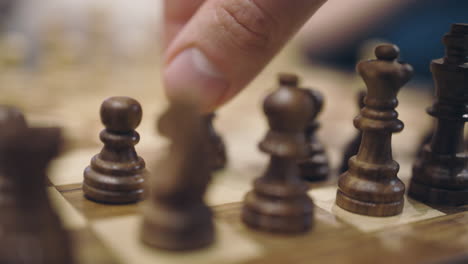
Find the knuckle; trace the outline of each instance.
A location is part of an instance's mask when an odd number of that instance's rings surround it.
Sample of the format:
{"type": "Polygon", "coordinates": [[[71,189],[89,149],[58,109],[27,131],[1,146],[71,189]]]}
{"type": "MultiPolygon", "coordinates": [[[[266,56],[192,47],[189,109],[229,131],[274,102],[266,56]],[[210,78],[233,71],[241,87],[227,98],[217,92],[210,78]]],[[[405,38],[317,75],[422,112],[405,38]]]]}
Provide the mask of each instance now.
{"type": "Polygon", "coordinates": [[[261,9],[251,0],[220,0],[215,8],[217,19],[222,29],[222,33],[227,35],[228,40],[241,49],[249,52],[256,51],[268,50],[274,40],[277,28],[275,20],[261,9]]]}

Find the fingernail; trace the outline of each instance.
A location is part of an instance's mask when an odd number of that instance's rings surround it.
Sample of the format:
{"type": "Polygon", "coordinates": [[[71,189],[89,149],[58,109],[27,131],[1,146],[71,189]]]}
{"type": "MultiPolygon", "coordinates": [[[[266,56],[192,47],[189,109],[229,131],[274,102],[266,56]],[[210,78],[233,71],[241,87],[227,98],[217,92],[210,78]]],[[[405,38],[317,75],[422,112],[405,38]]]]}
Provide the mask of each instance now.
{"type": "Polygon", "coordinates": [[[164,84],[169,98],[172,98],[189,93],[194,93],[200,102],[200,106],[206,110],[211,110],[219,104],[229,87],[228,83],[221,72],[217,69],[199,49],[194,48],[190,48],[183,51],[172,60],[164,72],[164,84]]]}

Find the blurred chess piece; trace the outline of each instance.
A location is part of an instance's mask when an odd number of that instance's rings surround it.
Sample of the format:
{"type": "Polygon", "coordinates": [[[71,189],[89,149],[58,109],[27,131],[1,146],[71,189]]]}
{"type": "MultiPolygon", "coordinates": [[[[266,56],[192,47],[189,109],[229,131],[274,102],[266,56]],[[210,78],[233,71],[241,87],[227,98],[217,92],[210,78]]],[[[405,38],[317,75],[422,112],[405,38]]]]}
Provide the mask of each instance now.
{"type": "Polygon", "coordinates": [[[72,244],[68,233],[64,228],[57,214],[54,212],[46,190],[46,169],[51,159],[57,156],[61,143],[61,136],[59,128],[31,128],[26,126],[23,116],[15,109],[2,106],[0,110],[0,123],[2,127],[0,135],[0,231],[0,263],[9,263],[13,264],[20,263],[75,263],[72,250],[72,244]]]}
{"type": "Polygon", "coordinates": [[[227,161],[226,148],[223,140],[219,134],[216,131],[213,125],[213,121],[216,115],[215,113],[211,113],[203,116],[203,122],[206,127],[209,145],[208,150],[208,156],[210,157],[210,161],[211,165],[210,166],[214,171],[222,169],[226,166],[227,161]]]}
{"type": "Polygon", "coordinates": [[[208,153],[208,137],[206,127],[203,123],[202,116],[195,104],[188,97],[183,100],[172,101],[168,109],[161,117],[158,124],[160,133],[171,140],[167,156],[159,161],[150,179],[149,190],[150,196],[143,209],[143,221],[140,236],[143,242],[152,247],[170,250],[189,250],[204,247],[214,242],[214,227],[212,210],[204,203],[204,196],[211,178],[211,163],[208,153]]]}
{"type": "Polygon", "coordinates": [[[311,199],[307,194],[308,186],[300,177],[300,172],[297,161],[306,157],[309,149],[304,132],[313,112],[319,112],[314,109],[315,105],[306,91],[298,87],[298,76],[287,74],[281,74],[279,78],[279,87],[265,98],[263,106],[270,128],[265,137],[259,144],[259,149],[271,156],[268,167],[262,176],[256,179],[253,184],[253,189],[245,195],[242,213],[242,219],[245,224],[252,228],[265,231],[279,233],[299,233],[307,231],[312,226],[314,206],[311,199]]]}
{"type": "Polygon", "coordinates": [[[468,54],[468,24],[452,24],[451,29],[443,38],[446,53],[444,58],[433,60],[431,64],[431,68],[436,88],[434,104],[426,111],[436,119],[435,129],[429,144],[424,146],[421,154],[416,161],[413,167],[413,175],[410,183],[409,196],[419,201],[443,205],[468,205],[468,156],[465,150],[464,135],[464,127],[468,119],[468,54]]]}
{"type": "Polygon", "coordinates": [[[322,181],[327,179],[330,172],[328,156],[322,143],[317,137],[317,131],[320,127],[320,122],[316,119],[321,112],[323,107],[323,95],[319,91],[310,89],[304,89],[314,103],[314,105],[309,122],[305,130],[306,139],[309,146],[309,152],[306,158],[298,162],[302,178],[308,181],[322,181]]]}
{"type": "MultiPolygon", "coordinates": [[[[362,135],[362,131],[358,130],[358,132],[346,146],[344,150],[340,168],[339,173],[341,174],[348,170],[348,162],[351,157],[356,155],[358,152],[359,148],[361,144],[362,135]]],[[[364,104],[364,100],[366,93],[365,91],[360,91],[357,95],[357,102],[359,110],[359,111],[365,106],[364,104]]]]}

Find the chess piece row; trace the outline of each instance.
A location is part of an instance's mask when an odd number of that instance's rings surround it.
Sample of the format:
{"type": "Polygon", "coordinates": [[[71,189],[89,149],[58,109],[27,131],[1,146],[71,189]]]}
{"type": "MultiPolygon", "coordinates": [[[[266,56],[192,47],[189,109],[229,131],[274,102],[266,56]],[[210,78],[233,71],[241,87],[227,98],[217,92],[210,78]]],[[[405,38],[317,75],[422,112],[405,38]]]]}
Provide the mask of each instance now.
{"type": "MultiPolygon", "coordinates": [[[[87,198],[97,202],[105,203],[120,204],[137,202],[141,200],[145,197],[145,181],[149,173],[146,169],[145,162],[135,151],[135,146],[140,140],[139,134],[135,130],[141,122],[142,116],[142,109],[139,103],[134,99],[127,97],[112,97],[107,99],[102,103],[100,111],[101,120],[105,128],[100,134],[100,138],[104,145],[100,153],[96,154],[91,160],[91,164],[84,171],[83,192],[87,198]]],[[[210,168],[213,170],[223,169],[227,162],[225,146],[223,140],[216,132],[212,123],[216,114],[212,113],[203,116],[202,120],[208,137],[207,143],[209,146],[207,154],[210,161],[210,168]]]]}
{"type": "MultiPolygon", "coordinates": [[[[148,175],[143,158],[137,155],[134,147],[139,141],[139,135],[135,130],[141,121],[142,117],[142,108],[136,100],[128,97],[112,97],[107,99],[102,103],[100,113],[102,122],[105,127],[100,134],[100,138],[104,145],[101,151],[91,159],[91,164],[85,169],[84,174],[83,190],[87,198],[98,202],[119,204],[136,202],[144,199],[144,182],[148,175]]],[[[301,171],[302,178],[311,181],[326,180],[329,174],[328,158],[322,145],[317,139],[315,134],[319,124],[316,118],[323,106],[323,96],[317,91],[310,89],[303,89],[307,97],[314,101],[315,108],[311,110],[309,119],[306,127],[302,132],[306,138],[304,147],[308,154],[298,161],[301,171]]],[[[209,147],[206,154],[210,162],[211,170],[219,170],[225,167],[227,160],[224,142],[215,130],[213,126],[214,113],[204,114],[201,120],[208,138],[209,147]]]]}
{"type": "MultiPolygon", "coordinates": [[[[92,200],[109,203],[127,203],[147,197],[144,207],[140,236],[143,242],[154,247],[176,250],[187,250],[209,245],[214,240],[215,232],[212,212],[203,200],[214,169],[220,167],[211,157],[215,145],[209,142],[213,129],[209,124],[213,116],[203,116],[190,97],[173,102],[158,123],[160,132],[172,141],[167,154],[159,163],[157,172],[147,173],[143,160],[135,153],[134,145],[140,140],[135,130],[141,120],[141,106],[127,96],[108,99],[101,108],[101,118],[106,127],[100,136],[104,144],[102,151],[94,157],[84,173],[85,177],[83,188],[86,196],[92,200]]],[[[314,204],[307,193],[309,186],[304,180],[303,172],[316,167],[318,172],[323,172],[323,162],[309,158],[311,154],[322,153],[321,148],[311,143],[316,126],[314,119],[322,106],[322,100],[313,92],[299,87],[297,76],[283,73],[279,79],[279,87],[265,99],[263,107],[268,120],[269,129],[259,146],[260,150],[270,155],[270,161],[265,171],[253,184],[253,189],[245,195],[242,212],[242,221],[251,228],[276,233],[298,233],[308,231],[313,225],[314,204]]],[[[46,167],[51,158],[57,155],[61,139],[56,128],[29,128],[19,112],[10,108],[1,109],[0,122],[5,129],[0,130],[0,209],[0,228],[7,231],[0,234],[0,260],[17,264],[18,254],[28,251],[26,255],[45,263],[74,263],[68,236],[50,205],[45,191],[46,167]],[[40,241],[32,252],[31,241],[40,241]],[[8,251],[13,246],[16,251],[8,251]]],[[[403,130],[403,125],[395,109],[398,103],[396,96],[400,89],[412,76],[412,67],[397,60],[400,52],[396,46],[388,44],[375,48],[376,59],[359,63],[357,68],[366,83],[367,91],[362,109],[353,123],[363,132],[358,153],[349,159],[349,169],[339,177],[336,204],[349,211],[370,216],[387,216],[399,214],[404,204],[405,185],[397,177],[399,165],[392,157],[391,134],[403,130]]],[[[432,61],[431,67],[436,85],[436,101],[428,112],[437,119],[433,136],[414,165],[409,191],[410,196],[420,201],[448,205],[464,205],[468,203],[468,189],[467,156],[464,150],[463,131],[467,116],[467,102],[468,24],[455,24],[443,40],[447,48],[445,58],[432,61]]]]}
{"type": "MultiPolygon", "coordinates": [[[[361,132],[360,146],[357,154],[349,159],[349,168],[339,177],[336,201],[338,206],[355,213],[373,216],[392,216],[402,212],[404,203],[405,185],[397,176],[399,165],[392,159],[391,144],[391,133],[400,132],[404,126],[397,118],[397,114],[394,110],[397,104],[396,95],[399,89],[410,79],[413,70],[408,64],[397,62],[398,52],[397,46],[379,46],[376,51],[377,60],[360,62],[357,67],[367,86],[367,92],[361,112],[354,121],[355,125],[361,132]]],[[[444,36],[443,42],[446,47],[446,54],[444,58],[433,60],[431,66],[436,89],[435,103],[427,110],[436,120],[432,135],[426,135],[421,149],[414,164],[408,194],[412,198],[427,203],[450,206],[468,205],[468,157],[465,151],[464,134],[464,126],[467,119],[468,89],[468,72],[466,66],[468,62],[468,24],[453,24],[449,33],[444,36]]]]}
{"type": "MultiPolygon", "coordinates": [[[[363,100],[364,104],[354,123],[362,132],[360,147],[356,155],[349,159],[349,169],[339,177],[336,204],[344,209],[355,213],[372,216],[389,216],[401,213],[404,203],[405,185],[397,176],[399,165],[392,157],[391,134],[402,131],[403,125],[395,109],[398,103],[396,96],[401,87],[411,78],[414,69],[408,64],[398,61],[399,51],[395,45],[387,44],[378,46],[375,51],[377,59],[360,62],[357,67],[367,86],[367,93],[363,100]]],[[[307,231],[313,224],[314,203],[307,193],[309,187],[301,177],[301,165],[309,153],[309,149],[304,131],[320,105],[307,90],[299,88],[297,76],[284,74],[279,78],[279,87],[265,99],[263,107],[268,120],[269,129],[259,146],[260,150],[270,155],[270,161],[264,173],[254,181],[252,190],[246,194],[243,204],[242,221],[251,228],[276,233],[298,233],[307,231]]],[[[468,73],[463,65],[467,62],[466,41],[468,25],[455,24],[444,39],[447,49],[447,55],[444,59],[432,61],[432,68],[437,88],[437,101],[428,111],[438,119],[431,143],[425,146],[423,154],[414,165],[409,195],[419,201],[451,205],[463,205],[468,203],[466,178],[467,164],[463,141],[463,127],[467,114],[466,77],[468,73]],[[453,84],[454,79],[459,82],[453,84]]],[[[181,242],[186,249],[190,240],[195,247],[208,244],[213,234],[212,215],[200,199],[189,198],[193,192],[188,185],[193,185],[199,198],[206,189],[209,181],[209,171],[202,166],[202,159],[194,161],[191,154],[200,152],[203,144],[192,143],[187,147],[175,142],[170,157],[165,163],[166,171],[172,171],[172,177],[165,178],[155,185],[155,195],[146,214],[142,230],[143,241],[153,246],[170,248],[181,242]],[[190,170],[194,178],[200,179],[188,182],[176,180],[190,170]],[[195,241],[190,239],[193,233],[204,239],[195,241]]],[[[195,133],[187,126],[184,130],[200,137],[203,133],[195,133]]],[[[182,141],[180,137],[172,137],[182,141]]]]}
{"type": "MultiPolygon", "coordinates": [[[[314,204],[307,194],[309,186],[303,181],[305,172],[312,168],[322,168],[323,163],[318,163],[308,155],[322,151],[309,142],[316,127],[315,119],[322,106],[322,98],[312,91],[298,87],[298,79],[296,75],[282,74],[279,80],[279,87],[264,100],[264,109],[270,128],[259,146],[260,150],[270,155],[270,162],[263,175],[254,181],[254,189],[246,194],[242,212],[242,221],[252,228],[278,233],[291,233],[304,232],[312,226],[314,204]]],[[[357,67],[367,86],[367,90],[360,113],[353,121],[362,134],[358,152],[348,160],[349,168],[339,177],[336,204],[346,210],[360,214],[374,216],[388,216],[400,214],[404,205],[405,184],[397,177],[400,165],[392,159],[391,134],[403,130],[403,123],[397,119],[398,115],[395,109],[398,103],[396,96],[401,87],[411,78],[414,69],[408,64],[398,61],[399,51],[395,45],[386,44],[375,48],[376,59],[359,63],[357,67]]],[[[203,157],[206,131],[200,128],[201,121],[192,122],[187,119],[200,120],[195,107],[185,103],[173,105],[160,120],[161,132],[173,141],[167,158],[160,166],[167,178],[155,177],[143,224],[142,238],[147,244],[170,249],[187,249],[209,244],[213,237],[213,227],[210,209],[204,204],[202,198],[211,177],[207,161],[203,157]]],[[[464,107],[467,101],[463,89],[466,73],[460,65],[466,64],[466,43],[460,40],[466,36],[466,26],[454,25],[451,32],[445,37],[448,57],[433,62],[432,67],[437,85],[437,102],[429,111],[439,119],[430,145],[425,148],[423,154],[414,167],[409,193],[411,197],[426,202],[456,205],[467,204],[466,161],[463,146],[464,107]],[[452,79],[460,80],[456,86],[448,82],[452,79]]]]}

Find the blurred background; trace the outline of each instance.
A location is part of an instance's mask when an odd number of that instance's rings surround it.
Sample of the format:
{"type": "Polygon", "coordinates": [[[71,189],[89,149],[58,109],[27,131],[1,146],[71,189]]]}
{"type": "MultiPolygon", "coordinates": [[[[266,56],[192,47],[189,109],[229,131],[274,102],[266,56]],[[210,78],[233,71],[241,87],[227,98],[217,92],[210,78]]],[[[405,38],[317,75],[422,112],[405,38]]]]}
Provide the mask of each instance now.
{"type": "MultiPolygon", "coordinates": [[[[36,67],[51,50],[56,52],[61,49],[63,59],[77,62],[81,62],[95,56],[110,56],[114,63],[137,59],[151,51],[157,51],[159,46],[159,34],[161,30],[162,0],[40,0],[0,0],[0,13],[3,33],[1,41],[5,51],[3,55],[26,67],[36,67]],[[98,50],[99,46],[103,49],[94,55],[91,50],[98,50]]],[[[431,59],[441,57],[444,51],[440,39],[451,23],[467,21],[468,1],[450,0],[409,0],[403,1],[381,0],[359,0],[351,1],[329,0],[308,23],[299,34],[302,56],[312,63],[335,67],[341,70],[352,71],[357,61],[367,56],[372,56],[372,52],[367,52],[380,42],[391,42],[397,44],[402,51],[402,59],[413,65],[416,70],[416,79],[430,79],[429,64],[431,59]]]]}
{"type": "MultiPolygon", "coordinates": [[[[165,103],[160,80],[161,59],[162,0],[0,0],[0,91],[3,97],[2,102],[20,107],[32,122],[57,124],[64,127],[69,148],[102,146],[97,136],[102,127],[97,113],[100,104],[106,97],[118,95],[129,95],[139,100],[146,112],[140,130],[149,135],[154,134],[154,122],[157,113],[161,112],[165,103]]],[[[239,142],[248,142],[247,147],[255,151],[255,143],[262,135],[265,128],[261,127],[249,134],[239,128],[259,125],[259,120],[263,120],[259,106],[266,91],[275,85],[276,74],[282,70],[299,74],[305,84],[324,92],[326,105],[321,117],[324,121],[321,133],[333,135],[328,145],[337,149],[337,153],[355,131],[351,121],[357,112],[356,92],[365,87],[353,70],[357,61],[374,57],[373,48],[381,42],[393,42],[401,48],[401,58],[415,67],[416,76],[399,97],[400,103],[399,110],[407,126],[405,134],[411,139],[396,140],[397,146],[413,153],[421,137],[429,131],[431,120],[424,110],[430,104],[433,87],[428,65],[432,59],[442,57],[444,52],[441,38],[449,29],[451,23],[467,21],[468,1],[450,0],[355,0],[351,1],[329,0],[310,20],[299,33],[256,79],[245,91],[220,110],[218,125],[222,133],[238,134],[239,142]],[[239,113],[257,113],[243,116],[241,122],[239,113]]],[[[160,142],[149,136],[142,136],[142,145],[160,142]]]]}

